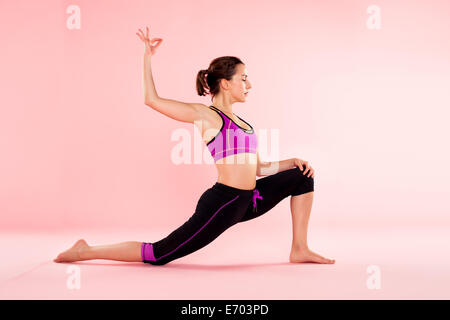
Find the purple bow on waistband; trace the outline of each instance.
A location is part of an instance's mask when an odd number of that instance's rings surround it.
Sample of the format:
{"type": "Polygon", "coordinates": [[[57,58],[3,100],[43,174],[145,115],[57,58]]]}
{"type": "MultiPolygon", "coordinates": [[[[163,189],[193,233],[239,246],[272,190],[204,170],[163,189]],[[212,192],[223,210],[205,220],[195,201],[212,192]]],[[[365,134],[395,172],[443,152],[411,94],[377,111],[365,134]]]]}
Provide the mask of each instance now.
{"type": "Polygon", "coordinates": [[[256,200],[259,199],[263,199],[263,197],[259,195],[259,191],[258,189],[254,189],[253,192],[253,198],[252,196],[253,204],[253,211],[256,211],[257,205],[256,200]]]}

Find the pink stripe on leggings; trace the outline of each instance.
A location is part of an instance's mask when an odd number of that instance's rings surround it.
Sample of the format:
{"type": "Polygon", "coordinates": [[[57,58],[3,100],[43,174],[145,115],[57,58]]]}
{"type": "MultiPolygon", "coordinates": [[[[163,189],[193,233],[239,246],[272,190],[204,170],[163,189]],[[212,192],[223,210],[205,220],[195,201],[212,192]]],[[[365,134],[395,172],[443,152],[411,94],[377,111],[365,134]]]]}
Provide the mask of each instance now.
{"type": "Polygon", "coordinates": [[[236,197],[220,207],[208,221],[193,235],[188,239],[181,244],[176,248],[170,252],[158,258],[154,257],[153,247],[152,243],[147,243],[143,242],[141,248],[141,252],[142,260],[149,261],[157,261],[176,251],[177,250],[182,246],[189,241],[205,227],[215,216],[221,209],[230,203],[236,200],[239,196],[240,195],[236,196],[236,197]]]}
{"type": "Polygon", "coordinates": [[[143,242],[141,248],[141,254],[143,262],[145,260],[155,261],[153,250],[153,246],[151,243],[147,243],[143,242]]]}

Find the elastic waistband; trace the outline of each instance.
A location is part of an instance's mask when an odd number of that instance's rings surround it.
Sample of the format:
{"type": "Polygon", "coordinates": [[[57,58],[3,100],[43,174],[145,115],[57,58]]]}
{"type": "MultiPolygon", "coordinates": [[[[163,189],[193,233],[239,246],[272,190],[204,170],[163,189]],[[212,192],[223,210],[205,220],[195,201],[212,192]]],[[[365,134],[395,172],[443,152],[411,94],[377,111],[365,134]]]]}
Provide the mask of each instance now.
{"type": "Polygon", "coordinates": [[[213,187],[212,188],[220,190],[227,192],[239,194],[252,194],[255,189],[241,189],[230,186],[217,182],[213,185],[213,187]]]}

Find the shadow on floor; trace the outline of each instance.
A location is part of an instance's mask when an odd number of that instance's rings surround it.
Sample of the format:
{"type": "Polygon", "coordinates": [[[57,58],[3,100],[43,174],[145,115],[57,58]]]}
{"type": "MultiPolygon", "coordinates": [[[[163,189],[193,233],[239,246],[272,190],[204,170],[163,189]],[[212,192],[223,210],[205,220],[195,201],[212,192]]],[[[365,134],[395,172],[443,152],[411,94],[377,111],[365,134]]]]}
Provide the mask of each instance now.
{"type": "MultiPolygon", "coordinates": [[[[150,267],[171,269],[194,270],[209,270],[213,271],[222,270],[247,269],[254,268],[265,268],[275,266],[296,266],[300,265],[300,264],[291,263],[287,262],[271,263],[245,264],[214,265],[198,264],[193,264],[172,262],[165,265],[152,265],[147,263],[137,262],[121,262],[113,263],[91,262],[75,262],[73,263],[62,263],[65,264],[84,265],[116,267],[131,267],[140,268],[144,267],[146,268],[150,267]]],[[[302,265],[307,264],[317,264],[315,263],[300,263],[302,265]]]]}

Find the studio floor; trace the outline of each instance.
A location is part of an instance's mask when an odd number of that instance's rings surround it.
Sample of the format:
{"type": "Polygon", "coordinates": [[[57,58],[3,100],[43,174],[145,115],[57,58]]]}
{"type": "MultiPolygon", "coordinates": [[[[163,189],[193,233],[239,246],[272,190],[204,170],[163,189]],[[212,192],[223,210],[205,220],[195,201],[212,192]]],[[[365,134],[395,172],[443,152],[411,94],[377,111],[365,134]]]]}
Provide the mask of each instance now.
{"type": "Polygon", "coordinates": [[[169,229],[120,231],[106,230],[67,230],[60,232],[1,232],[0,299],[6,299],[236,299],[441,299],[450,299],[450,257],[449,253],[450,235],[447,228],[379,228],[367,230],[360,228],[315,228],[310,230],[308,235],[310,249],[328,258],[336,259],[335,265],[305,264],[292,264],[288,262],[291,235],[289,227],[280,228],[271,233],[263,228],[255,229],[255,224],[244,224],[239,227],[229,229],[212,243],[198,251],[163,266],[103,260],[93,260],[70,263],[56,263],[52,260],[60,252],[70,247],[77,240],[83,237],[91,246],[132,240],[139,241],[155,241],[166,235],[169,229]]]}

